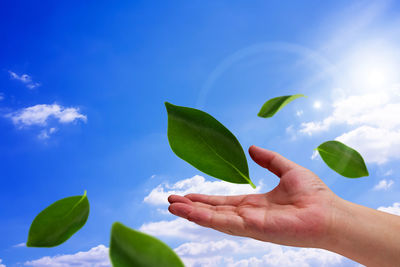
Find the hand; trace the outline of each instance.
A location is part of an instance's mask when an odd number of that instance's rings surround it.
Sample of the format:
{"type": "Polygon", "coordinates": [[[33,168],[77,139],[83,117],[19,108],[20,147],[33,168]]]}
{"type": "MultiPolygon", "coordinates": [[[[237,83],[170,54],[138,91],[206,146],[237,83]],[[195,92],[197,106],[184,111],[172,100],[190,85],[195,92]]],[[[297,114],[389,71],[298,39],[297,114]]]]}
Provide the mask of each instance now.
{"type": "Polygon", "coordinates": [[[233,196],[212,196],[197,194],[190,194],[185,196],[171,195],[168,199],[170,203],[169,210],[172,214],[185,218],[202,226],[208,227],[232,235],[243,236],[284,245],[303,247],[323,247],[324,242],[328,242],[329,232],[334,215],[334,209],[335,201],[338,197],[311,171],[298,165],[275,152],[253,146],[249,150],[250,155],[255,162],[277,175],[280,179],[279,185],[268,193],[233,196]]]}

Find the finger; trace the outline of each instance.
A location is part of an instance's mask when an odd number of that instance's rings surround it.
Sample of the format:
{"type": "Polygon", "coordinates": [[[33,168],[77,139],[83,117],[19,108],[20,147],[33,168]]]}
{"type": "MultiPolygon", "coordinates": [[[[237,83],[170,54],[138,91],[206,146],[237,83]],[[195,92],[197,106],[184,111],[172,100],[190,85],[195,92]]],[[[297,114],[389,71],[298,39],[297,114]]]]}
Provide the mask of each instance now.
{"type": "Polygon", "coordinates": [[[171,213],[178,216],[186,219],[202,226],[211,228],[230,234],[239,235],[244,232],[244,222],[242,218],[236,214],[232,213],[218,212],[212,209],[190,205],[183,203],[173,203],[168,208],[171,213]]]}
{"type": "Polygon", "coordinates": [[[217,206],[207,204],[200,202],[192,202],[192,206],[193,205],[197,207],[206,208],[211,209],[218,212],[231,213],[236,213],[237,208],[236,206],[228,205],[215,205],[217,206]]]}
{"type": "Polygon", "coordinates": [[[185,197],[177,195],[170,195],[168,198],[168,202],[172,204],[172,203],[179,202],[189,204],[193,203],[192,202],[191,200],[185,197]]]}
{"type": "Polygon", "coordinates": [[[236,206],[240,204],[242,200],[246,197],[246,195],[230,196],[216,196],[200,194],[189,194],[185,196],[187,198],[193,202],[200,202],[211,205],[229,205],[236,206]]]}
{"type": "Polygon", "coordinates": [[[183,203],[172,203],[168,208],[169,212],[177,216],[187,219],[188,216],[192,211],[194,209],[192,205],[187,204],[183,203]]]}
{"type": "Polygon", "coordinates": [[[216,211],[231,212],[235,212],[236,208],[235,206],[229,205],[212,205],[200,202],[193,202],[189,199],[187,197],[183,197],[178,195],[170,195],[168,198],[168,200],[170,204],[175,203],[183,203],[196,206],[201,207],[212,209],[216,211]]]}
{"type": "Polygon", "coordinates": [[[249,149],[249,153],[252,159],[258,164],[263,167],[268,169],[279,177],[281,177],[286,173],[294,169],[302,168],[301,166],[287,159],[281,155],[273,151],[267,150],[253,145],[249,149]]]}

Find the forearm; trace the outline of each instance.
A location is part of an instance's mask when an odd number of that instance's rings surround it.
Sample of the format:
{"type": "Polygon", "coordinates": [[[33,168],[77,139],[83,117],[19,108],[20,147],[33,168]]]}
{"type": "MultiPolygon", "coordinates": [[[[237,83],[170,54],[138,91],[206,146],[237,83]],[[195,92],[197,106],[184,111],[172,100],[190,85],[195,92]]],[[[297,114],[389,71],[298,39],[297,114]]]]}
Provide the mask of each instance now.
{"type": "Polygon", "coordinates": [[[367,266],[375,266],[379,267],[390,266],[400,266],[400,217],[355,204],[338,198],[335,204],[331,226],[329,232],[329,241],[322,245],[323,248],[330,250],[367,266]]]}

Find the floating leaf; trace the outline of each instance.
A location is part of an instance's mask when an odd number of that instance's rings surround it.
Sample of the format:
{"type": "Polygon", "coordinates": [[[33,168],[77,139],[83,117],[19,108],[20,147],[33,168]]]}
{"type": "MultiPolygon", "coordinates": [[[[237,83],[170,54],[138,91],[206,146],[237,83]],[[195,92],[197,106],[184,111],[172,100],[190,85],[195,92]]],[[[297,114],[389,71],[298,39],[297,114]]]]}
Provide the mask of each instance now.
{"type": "Polygon", "coordinates": [[[75,233],[86,223],[89,213],[89,203],[85,192],[83,196],[75,196],[62,199],[55,202],[38,214],[32,223],[29,232],[27,244],[28,247],[53,247],[61,244],[70,238],[75,233]]]}
{"type": "Polygon", "coordinates": [[[321,157],[328,166],[335,171],[343,176],[350,178],[357,178],[369,175],[367,168],[363,159],[361,155],[357,151],[350,147],[338,141],[328,141],[321,144],[317,149],[321,157]]]}
{"type": "Polygon", "coordinates": [[[126,267],[130,266],[141,267],[152,267],[156,266],[169,267],[184,267],[183,263],[171,248],[161,241],[151,236],[129,228],[118,222],[113,224],[111,234],[110,248],[109,252],[111,261],[114,267],[126,267]]]}
{"type": "Polygon", "coordinates": [[[277,97],[270,99],[266,102],[264,104],[258,114],[259,118],[260,117],[266,118],[271,117],[286,105],[292,101],[300,97],[305,97],[305,96],[301,94],[297,94],[295,95],[283,96],[277,97]]]}
{"type": "Polygon", "coordinates": [[[234,135],[229,130],[213,117],[207,113],[196,109],[185,107],[177,106],[166,102],[165,104],[168,112],[168,138],[171,148],[177,156],[186,161],[201,171],[207,174],[228,182],[243,184],[248,183],[255,188],[249,177],[249,172],[246,157],[242,147],[234,135]]]}

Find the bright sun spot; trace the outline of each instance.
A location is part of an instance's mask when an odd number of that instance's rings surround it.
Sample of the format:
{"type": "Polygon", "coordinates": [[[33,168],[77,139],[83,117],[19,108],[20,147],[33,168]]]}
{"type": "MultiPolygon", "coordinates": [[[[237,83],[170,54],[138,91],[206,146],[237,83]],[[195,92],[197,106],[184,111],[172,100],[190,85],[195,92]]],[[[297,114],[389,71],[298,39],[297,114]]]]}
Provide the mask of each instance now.
{"type": "Polygon", "coordinates": [[[398,68],[398,63],[396,59],[397,55],[394,50],[387,44],[376,44],[372,45],[365,45],[362,47],[355,50],[347,59],[346,67],[349,80],[345,83],[356,91],[366,91],[387,90],[399,81],[398,68]]]}
{"type": "Polygon", "coordinates": [[[313,105],[314,108],[317,109],[321,108],[322,105],[320,101],[315,101],[313,105]]]}
{"type": "Polygon", "coordinates": [[[367,59],[362,62],[354,71],[353,76],[357,83],[361,86],[367,89],[369,88],[374,89],[382,89],[382,87],[388,86],[393,80],[394,76],[393,70],[394,66],[391,66],[390,62],[385,62],[383,59],[379,60],[367,59]]]}

